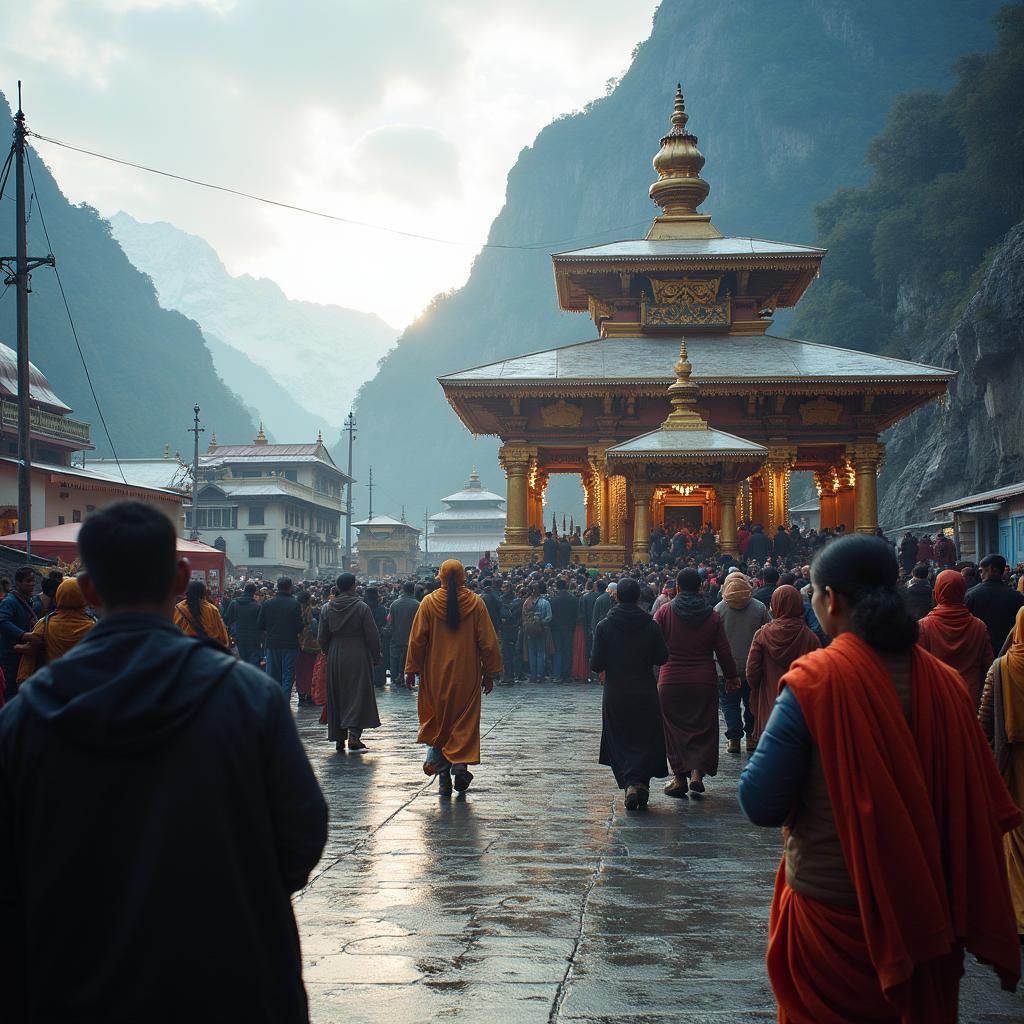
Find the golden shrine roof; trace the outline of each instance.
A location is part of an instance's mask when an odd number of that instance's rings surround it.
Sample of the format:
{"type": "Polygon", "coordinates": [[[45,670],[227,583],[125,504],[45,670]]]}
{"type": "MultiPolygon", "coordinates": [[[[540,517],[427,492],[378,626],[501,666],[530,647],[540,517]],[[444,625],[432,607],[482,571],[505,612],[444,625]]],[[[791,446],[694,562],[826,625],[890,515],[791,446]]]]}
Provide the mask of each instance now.
{"type": "MultiPolygon", "coordinates": [[[[695,368],[694,379],[702,383],[813,381],[850,383],[895,381],[947,383],[956,376],[955,371],[890,357],[773,335],[753,336],[718,334],[694,334],[686,340],[695,368]]],[[[504,386],[548,384],[557,385],[600,382],[606,384],[672,383],[672,366],[679,348],[678,337],[637,336],[633,337],[605,337],[510,358],[452,373],[438,378],[444,388],[470,387],[485,384],[504,386]]]]}

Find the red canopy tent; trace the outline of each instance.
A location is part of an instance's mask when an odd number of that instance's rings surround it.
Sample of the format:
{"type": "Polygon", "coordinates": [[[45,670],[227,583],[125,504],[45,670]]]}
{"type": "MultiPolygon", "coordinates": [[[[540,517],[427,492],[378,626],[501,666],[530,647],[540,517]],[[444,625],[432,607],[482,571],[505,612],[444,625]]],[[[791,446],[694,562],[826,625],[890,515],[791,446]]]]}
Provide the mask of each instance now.
{"type": "MultiPolygon", "coordinates": [[[[219,593],[223,584],[225,569],[225,554],[217,548],[201,543],[179,538],[177,542],[177,554],[188,559],[195,576],[201,576],[214,593],[219,593]]],[[[81,523],[72,523],[32,531],[32,553],[45,558],[58,559],[70,564],[79,557],[77,539],[81,523]]],[[[26,533],[19,533],[0,537],[0,544],[22,549],[26,548],[26,533]]]]}

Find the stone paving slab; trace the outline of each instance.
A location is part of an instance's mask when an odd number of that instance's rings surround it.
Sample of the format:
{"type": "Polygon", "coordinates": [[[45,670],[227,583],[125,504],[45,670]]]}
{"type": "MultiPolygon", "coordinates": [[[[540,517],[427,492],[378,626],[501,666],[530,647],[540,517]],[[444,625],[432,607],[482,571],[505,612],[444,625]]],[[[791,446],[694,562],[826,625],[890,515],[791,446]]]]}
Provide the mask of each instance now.
{"type": "MultiPolygon", "coordinates": [[[[305,978],[314,1024],[426,1024],[430,1021],[601,1024],[751,1024],[776,1020],[774,1002],[764,967],[769,905],[781,848],[780,833],[749,826],[734,799],[743,758],[722,754],[722,765],[704,800],[671,800],[655,786],[647,813],[626,813],[609,770],[596,764],[600,732],[600,689],[595,686],[500,686],[483,701],[483,762],[466,797],[440,798],[434,781],[422,775],[414,696],[404,691],[377,691],[383,727],[363,735],[371,750],[362,755],[336,754],[313,710],[299,709],[296,720],[332,812],[327,849],[307,888],[294,900],[302,939],[305,978]]],[[[960,1020],[966,1024],[1023,1024],[1024,996],[1001,993],[991,971],[970,962],[963,988],[960,1020]]]]}

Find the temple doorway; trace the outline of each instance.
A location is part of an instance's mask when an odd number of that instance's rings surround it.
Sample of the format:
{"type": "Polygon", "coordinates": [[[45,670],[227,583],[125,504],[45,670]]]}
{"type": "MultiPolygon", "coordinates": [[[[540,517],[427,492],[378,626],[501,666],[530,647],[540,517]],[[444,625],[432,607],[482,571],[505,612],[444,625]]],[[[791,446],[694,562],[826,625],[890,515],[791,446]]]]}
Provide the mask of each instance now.
{"type": "Polygon", "coordinates": [[[664,509],[664,527],[670,536],[681,529],[687,529],[693,532],[699,532],[703,525],[703,506],[669,506],[664,509]]]}

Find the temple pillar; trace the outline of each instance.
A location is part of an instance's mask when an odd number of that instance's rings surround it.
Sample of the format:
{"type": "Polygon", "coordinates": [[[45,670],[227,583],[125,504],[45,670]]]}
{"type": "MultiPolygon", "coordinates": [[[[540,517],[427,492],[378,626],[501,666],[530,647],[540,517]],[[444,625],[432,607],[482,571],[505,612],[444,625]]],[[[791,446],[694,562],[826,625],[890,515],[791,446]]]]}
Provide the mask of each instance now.
{"type": "Polygon", "coordinates": [[[499,461],[506,474],[507,490],[507,513],[505,535],[505,543],[511,545],[524,545],[528,543],[527,528],[529,524],[528,493],[528,481],[531,453],[529,448],[506,445],[499,449],[499,461]]]}
{"type": "Polygon", "coordinates": [[[632,492],[634,511],[634,521],[632,555],[633,563],[649,561],[650,553],[650,503],[653,489],[650,485],[633,483],[631,488],[632,492]]]}
{"type": "Polygon", "coordinates": [[[790,471],[796,460],[796,446],[777,444],[770,446],[767,463],[763,472],[768,491],[766,531],[773,537],[778,525],[788,525],[788,496],[790,471]]]}
{"type": "Polygon", "coordinates": [[[852,532],[856,521],[856,499],[854,487],[844,484],[835,495],[836,515],[836,525],[843,525],[846,532],[852,532]]]}
{"type": "Polygon", "coordinates": [[[737,484],[720,484],[716,487],[720,516],[720,546],[723,553],[734,556],[738,556],[738,545],[736,515],[736,500],[737,484]]]}
{"type": "Polygon", "coordinates": [[[608,500],[608,542],[617,545],[625,545],[626,507],[626,482],[623,476],[609,476],[607,480],[608,500]]]}
{"type": "Polygon", "coordinates": [[[762,470],[749,478],[750,488],[750,518],[752,524],[760,524],[767,530],[770,511],[768,493],[766,482],[766,470],[762,470]]]}
{"type": "Polygon", "coordinates": [[[875,534],[878,525],[877,512],[877,475],[884,457],[884,445],[873,439],[860,441],[848,449],[853,462],[855,477],[855,528],[858,533],[875,534]]]}

